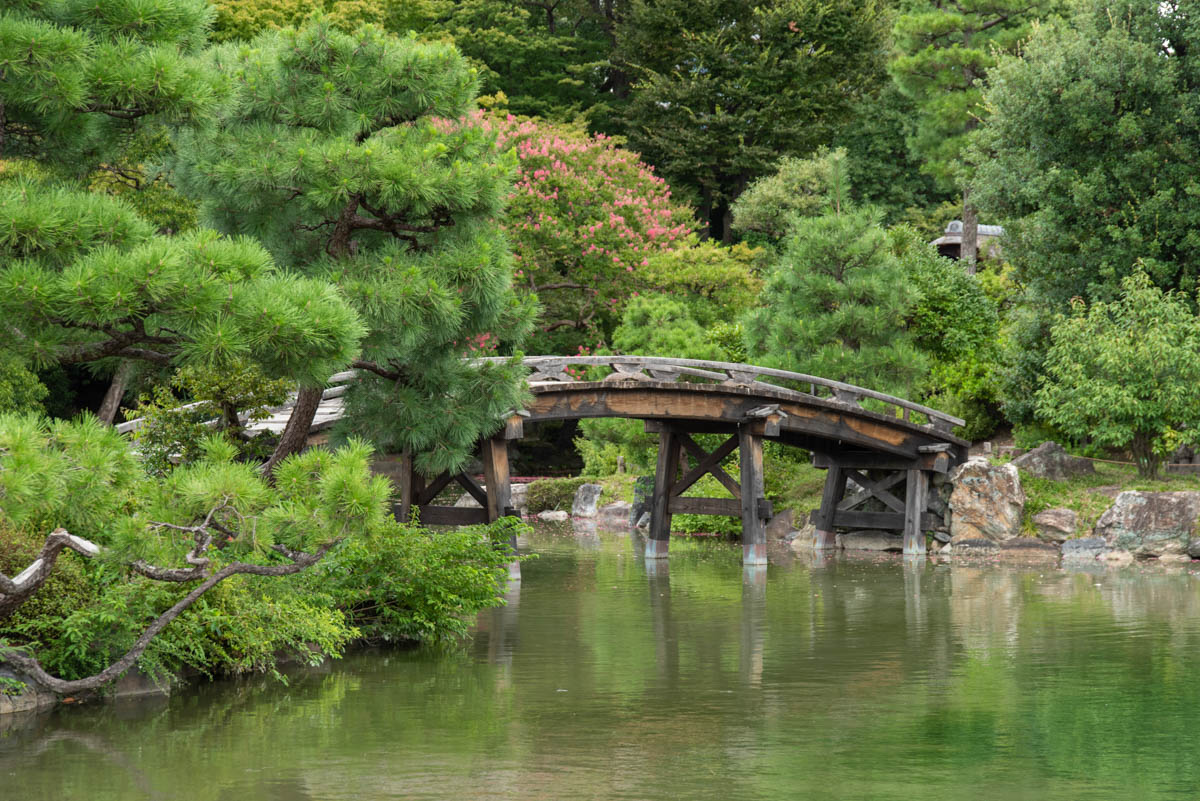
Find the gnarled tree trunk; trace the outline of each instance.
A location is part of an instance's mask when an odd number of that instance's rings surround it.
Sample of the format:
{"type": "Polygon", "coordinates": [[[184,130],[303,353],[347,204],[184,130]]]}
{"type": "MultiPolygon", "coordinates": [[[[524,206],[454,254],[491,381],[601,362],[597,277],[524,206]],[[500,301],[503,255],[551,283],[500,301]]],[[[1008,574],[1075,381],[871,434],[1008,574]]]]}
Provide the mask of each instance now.
{"type": "Polygon", "coordinates": [[[133,373],[133,362],[129,360],[122,360],[114,375],[97,414],[100,420],[108,425],[112,425],[119,410],[120,404],[133,373]]]}
{"type": "Polygon", "coordinates": [[[299,452],[304,448],[324,390],[318,386],[317,388],[301,388],[298,393],[295,406],[276,447],[263,469],[264,475],[271,476],[278,463],[291,454],[299,452]]]}

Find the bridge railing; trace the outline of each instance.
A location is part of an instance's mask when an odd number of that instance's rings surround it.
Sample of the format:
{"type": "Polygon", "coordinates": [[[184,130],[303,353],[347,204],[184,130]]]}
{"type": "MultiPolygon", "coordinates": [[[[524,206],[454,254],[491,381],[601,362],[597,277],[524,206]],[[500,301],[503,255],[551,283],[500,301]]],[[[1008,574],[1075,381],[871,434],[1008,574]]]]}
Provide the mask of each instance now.
{"type": "MultiPolygon", "coordinates": [[[[607,356],[530,356],[523,361],[532,371],[528,378],[529,383],[595,381],[595,372],[609,371],[598,380],[665,381],[695,380],[747,387],[764,387],[801,396],[814,397],[861,409],[865,400],[873,401],[884,413],[916,424],[927,425],[942,433],[951,433],[954,427],[965,425],[962,419],[907,400],[868,389],[816,376],[747,364],[665,357],[611,355],[607,356]]],[[[500,357],[479,361],[504,361],[500,357]]]]}
{"type": "MultiPolygon", "coordinates": [[[[614,355],[610,356],[526,356],[522,362],[531,370],[528,380],[531,384],[555,382],[575,382],[587,380],[623,381],[674,381],[689,380],[753,388],[757,386],[802,397],[815,397],[856,408],[863,408],[863,400],[871,400],[886,414],[920,425],[927,425],[941,433],[952,433],[953,427],[965,425],[962,419],[910,401],[868,389],[820,377],[746,364],[676,358],[614,355]]],[[[357,375],[356,370],[347,370],[330,377],[322,400],[330,400],[344,394],[357,375]]],[[[137,419],[117,425],[118,432],[127,433],[140,427],[143,420],[137,419]]],[[[487,357],[474,360],[480,362],[506,362],[507,357],[487,357]]],[[[294,399],[269,411],[280,412],[292,407],[294,399]]],[[[200,404],[188,404],[182,411],[200,404]]]]}

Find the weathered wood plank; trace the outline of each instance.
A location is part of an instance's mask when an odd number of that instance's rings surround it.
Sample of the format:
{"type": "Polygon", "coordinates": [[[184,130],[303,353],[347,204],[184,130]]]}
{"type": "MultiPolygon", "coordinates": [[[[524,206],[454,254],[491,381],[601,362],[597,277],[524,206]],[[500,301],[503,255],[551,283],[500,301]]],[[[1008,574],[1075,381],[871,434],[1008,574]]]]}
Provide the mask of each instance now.
{"type": "Polygon", "coordinates": [[[650,560],[668,557],[670,530],[672,517],[671,504],[671,491],[678,472],[680,451],[679,443],[676,433],[668,428],[659,434],[659,446],[651,508],[650,535],[646,543],[645,558],[650,560]]]}
{"type": "Polygon", "coordinates": [[[486,500],[483,504],[488,511],[489,523],[511,513],[511,480],[507,439],[500,437],[493,437],[483,440],[481,451],[486,489],[486,500]]]}
{"type": "Polygon", "coordinates": [[[742,501],[738,499],[726,498],[671,497],[670,502],[670,513],[675,514],[688,514],[711,515],[738,517],[742,516],[742,501]]]}
{"type": "Polygon", "coordinates": [[[744,427],[738,436],[740,473],[743,563],[747,565],[765,565],[767,561],[765,522],[761,513],[766,509],[759,502],[766,499],[763,470],[763,450],[762,437],[752,432],[749,427],[744,427]]]}
{"type": "Polygon", "coordinates": [[[814,520],[814,549],[822,550],[836,548],[835,517],[838,505],[844,495],[846,486],[846,473],[841,467],[834,465],[828,469],[821,503],[814,520]]]}
{"type": "Polygon", "coordinates": [[[891,454],[854,452],[850,453],[839,453],[835,458],[823,453],[813,452],[813,466],[822,469],[830,468],[835,462],[845,468],[864,469],[897,470],[920,469],[942,473],[948,472],[952,465],[950,454],[942,452],[920,454],[912,458],[900,457],[891,454]]]}
{"type": "Polygon", "coordinates": [[[485,524],[489,522],[487,509],[471,507],[420,506],[419,512],[422,525],[472,525],[485,524]]]}
{"type": "Polygon", "coordinates": [[[904,539],[903,553],[913,555],[926,553],[926,546],[923,522],[923,514],[927,505],[928,473],[922,470],[908,470],[907,475],[907,485],[903,535],[904,539]]]}
{"type": "MultiPolygon", "coordinates": [[[[878,529],[899,532],[903,532],[905,525],[905,515],[901,513],[882,512],[839,511],[836,515],[834,527],[852,529],[878,529]]],[[[945,526],[940,516],[927,512],[921,514],[921,531],[939,530],[945,526]]]]}
{"type": "Polygon", "coordinates": [[[412,454],[406,451],[401,455],[399,487],[400,495],[400,501],[395,510],[397,519],[402,523],[407,523],[411,521],[411,513],[414,501],[414,475],[412,454]]]}

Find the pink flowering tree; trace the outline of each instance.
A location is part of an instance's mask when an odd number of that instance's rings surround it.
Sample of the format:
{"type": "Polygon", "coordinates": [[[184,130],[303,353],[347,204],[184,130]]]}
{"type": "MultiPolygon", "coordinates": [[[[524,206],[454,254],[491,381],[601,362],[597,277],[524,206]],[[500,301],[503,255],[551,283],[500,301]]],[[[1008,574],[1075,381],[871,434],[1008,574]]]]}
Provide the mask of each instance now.
{"type": "Polygon", "coordinates": [[[642,270],[654,253],[686,247],[695,223],[690,208],[672,200],[670,187],[632,152],[618,147],[613,139],[567,125],[495,116],[478,116],[477,122],[495,130],[501,147],[514,150],[519,165],[509,200],[504,224],[514,249],[517,287],[537,296],[543,307],[540,331],[529,348],[545,352],[573,352],[606,342],[620,320],[625,301],[650,287],[642,270]]]}

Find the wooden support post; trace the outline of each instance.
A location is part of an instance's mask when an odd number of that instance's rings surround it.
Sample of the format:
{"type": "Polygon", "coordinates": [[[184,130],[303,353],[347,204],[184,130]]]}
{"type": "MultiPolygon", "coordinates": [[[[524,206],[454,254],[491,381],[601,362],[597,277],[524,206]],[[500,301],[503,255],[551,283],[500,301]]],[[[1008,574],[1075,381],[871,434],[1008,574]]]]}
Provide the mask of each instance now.
{"type": "MultiPolygon", "coordinates": [[[[511,480],[508,449],[508,441],[502,434],[483,440],[481,449],[486,493],[488,522],[494,522],[513,513],[511,502],[511,480]]],[[[520,562],[515,559],[508,565],[509,581],[521,581],[520,562]]],[[[510,539],[509,544],[515,556],[517,549],[515,533],[510,539]]]]}
{"type": "Polygon", "coordinates": [[[904,521],[903,544],[903,553],[907,555],[918,555],[927,553],[923,523],[923,513],[927,504],[928,478],[926,471],[918,469],[909,469],[907,473],[907,486],[904,521]]]}
{"type": "Polygon", "coordinates": [[[409,523],[411,519],[411,514],[414,501],[414,494],[415,488],[414,484],[416,475],[413,469],[413,461],[411,453],[406,451],[401,455],[400,484],[400,501],[396,510],[398,522],[409,523]]]}
{"type": "Polygon", "coordinates": [[[482,444],[482,457],[489,523],[510,514],[511,504],[511,481],[507,440],[498,436],[485,439],[482,444]]]}
{"type": "Polygon", "coordinates": [[[671,491],[676,480],[680,461],[681,448],[678,436],[674,430],[668,427],[660,432],[658,453],[651,509],[650,534],[646,544],[645,559],[659,559],[668,557],[669,542],[672,516],[670,509],[671,491]]]}
{"type": "Polygon", "coordinates": [[[813,547],[816,551],[836,548],[836,537],[834,524],[837,508],[845,493],[847,477],[845,470],[835,463],[831,463],[827,475],[820,507],[814,522],[815,528],[813,547]]]}
{"type": "Polygon", "coordinates": [[[763,467],[763,446],[762,437],[753,433],[750,426],[740,426],[739,431],[739,444],[743,561],[744,565],[763,565],[767,564],[766,531],[764,514],[766,510],[763,467]]]}

